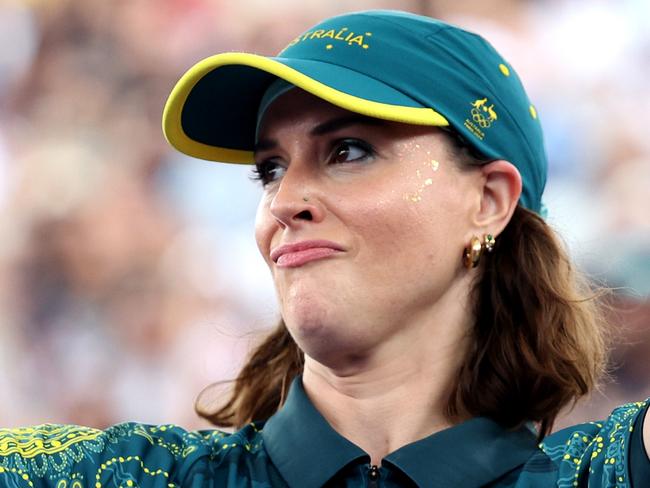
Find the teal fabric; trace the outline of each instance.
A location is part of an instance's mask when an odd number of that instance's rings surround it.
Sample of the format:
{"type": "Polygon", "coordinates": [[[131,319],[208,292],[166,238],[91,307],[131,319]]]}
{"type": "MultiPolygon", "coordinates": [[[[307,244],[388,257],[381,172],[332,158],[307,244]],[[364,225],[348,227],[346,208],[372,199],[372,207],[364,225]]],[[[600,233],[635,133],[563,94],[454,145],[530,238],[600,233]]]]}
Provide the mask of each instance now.
{"type": "MultiPolygon", "coordinates": [[[[367,100],[406,107],[431,108],[444,116],[469,145],[488,159],[504,159],[513,163],[522,175],[523,187],[520,204],[538,213],[542,211],[541,197],[546,183],[547,163],[540,121],[514,68],[482,37],[441,21],[405,12],[381,10],[373,10],[342,15],[325,20],[296,38],[274,59],[336,90],[367,100]]],[[[189,138],[208,145],[252,151],[255,139],[256,115],[265,90],[277,78],[252,66],[228,65],[215,68],[198,81],[190,92],[182,110],[181,125],[189,138]]]]}
{"type": "Polygon", "coordinates": [[[212,430],[190,432],[172,425],[119,424],[103,431],[75,426],[45,425],[22,429],[0,429],[0,487],[28,487],[79,488],[83,487],[244,488],[290,487],[295,488],[340,487],[486,487],[537,488],[587,486],[592,487],[650,487],[650,461],[642,450],[641,422],[649,401],[626,404],[618,408],[604,421],[577,425],[551,435],[538,445],[533,432],[526,427],[510,432],[487,418],[476,418],[403,447],[385,457],[375,480],[371,480],[368,455],[358,447],[336,433],[309,401],[299,376],[293,382],[285,406],[265,423],[253,423],[233,434],[212,430]]]}

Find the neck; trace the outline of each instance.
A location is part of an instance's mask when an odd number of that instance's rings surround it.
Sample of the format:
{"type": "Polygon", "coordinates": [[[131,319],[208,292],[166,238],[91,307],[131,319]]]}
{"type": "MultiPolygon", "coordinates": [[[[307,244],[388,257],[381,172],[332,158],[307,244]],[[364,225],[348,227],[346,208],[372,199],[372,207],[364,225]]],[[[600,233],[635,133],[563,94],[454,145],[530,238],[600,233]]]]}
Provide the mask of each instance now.
{"type": "Polygon", "coordinates": [[[337,432],[360,447],[370,455],[372,464],[380,464],[383,457],[405,445],[414,442],[453,425],[445,412],[452,384],[458,370],[460,358],[464,357],[465,343],[458,327],[447,332],[438,330],[433,335],[421,335],[433,331],[421,330],[410,343],[384,344],[382,348],[341,368],[328,367],[306,356],[303,377],[305,391],[315,406],[337,432]],[[436,337],[435,341],[422,339],[422,337],[436,337]]]}

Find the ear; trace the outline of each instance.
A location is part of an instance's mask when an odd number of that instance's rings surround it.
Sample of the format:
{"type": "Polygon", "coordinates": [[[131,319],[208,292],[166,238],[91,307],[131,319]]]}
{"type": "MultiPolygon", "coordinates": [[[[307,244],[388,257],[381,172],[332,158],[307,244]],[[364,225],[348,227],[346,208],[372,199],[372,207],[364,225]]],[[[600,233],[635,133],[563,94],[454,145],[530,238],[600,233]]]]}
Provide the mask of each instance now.
{"type": "Polygon", "coordinates": [[[509,221],[517,205],[522,189],[521,175],[513,164],[504,160],[495,160],[480,167],[483,178],[483,182],[480,207],[474,216],[474,223],[478,231],[491,233],[496,236],[503,230],[509,221]]]}

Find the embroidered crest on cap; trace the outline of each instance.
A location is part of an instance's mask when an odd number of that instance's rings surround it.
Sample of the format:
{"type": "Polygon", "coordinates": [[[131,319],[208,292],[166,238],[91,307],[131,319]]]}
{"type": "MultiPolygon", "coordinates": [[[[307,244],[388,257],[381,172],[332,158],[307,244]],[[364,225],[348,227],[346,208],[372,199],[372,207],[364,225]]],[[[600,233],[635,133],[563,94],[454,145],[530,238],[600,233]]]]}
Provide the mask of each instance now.
{"type": "Polygon", "coordinates": [[[476,100],[470,104],[472,108],[470,109],[471,119],[465,119],[464,126],[482,141],[485,136],[483,130],[490,128],[494,122],[498,119],[497,113],[494,109],[494,104],[489,102],[487,97],[476,100]]]}

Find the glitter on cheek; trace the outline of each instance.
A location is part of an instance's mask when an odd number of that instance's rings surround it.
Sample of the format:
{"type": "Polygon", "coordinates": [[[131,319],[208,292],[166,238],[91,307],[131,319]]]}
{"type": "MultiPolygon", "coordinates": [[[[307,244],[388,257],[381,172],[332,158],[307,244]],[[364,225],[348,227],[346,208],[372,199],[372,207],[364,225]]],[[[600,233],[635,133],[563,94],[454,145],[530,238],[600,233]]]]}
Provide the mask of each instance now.
{"type": "MultiPolygon", "coordinates": [[[[407,201],[416,202],[420,202],[422,199],[422,194],[425,188],[433,184],[433,179],[429,177],[424,180],[416,191],[412,193],[405,193],[402,198],[407,201]]],[[[435,172],[439,170],[439,162],[433,159],[428,162],[424,162],[423,166],[427,167],[435,172]]],[[[421,177],[421,173],[420,169],[416,169],[416,175],[419,180],[421,177]]]]}
{"type": "Polygon", "coordinates": [[[422,197],[416,193],[414,194],[405,194],[404,197],[405,200],[409,200],[412,202],[417,202],[421,201],[422,197]]]}

